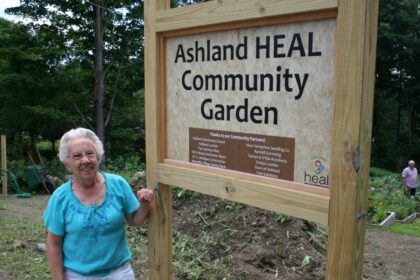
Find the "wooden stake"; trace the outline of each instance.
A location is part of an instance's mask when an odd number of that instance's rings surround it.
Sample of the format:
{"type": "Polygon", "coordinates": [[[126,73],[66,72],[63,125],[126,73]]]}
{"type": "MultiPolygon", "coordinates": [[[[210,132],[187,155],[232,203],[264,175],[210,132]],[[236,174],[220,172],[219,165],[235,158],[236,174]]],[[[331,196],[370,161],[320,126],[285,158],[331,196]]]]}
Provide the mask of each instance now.
{"type": "Polygon", "coordinates": [[[2,194],[5,196],[7,196],[8,177],[7,176],[7,162],[6,143],[6,137],[5,135],[1,135],[1,160],[2,184],[2,194]]]}
{"type": "Polygon", "coordinates": [[[330,200],[327,269],[327,280],[362,279],[362,267],[367,204],[367,192],[370,161],[370,143],[371,139],[374,84],[378,6],[378,0],[340,0],[337,19],[336,55],[335,60],[336,64],[335,101],[332,134],[331,171],[330,175],[331,181],[331,195],[330,200]]]}
{"type": "Polygon", "coordinates": [[[160,39],[155,26],[155,15],[156,11],[162,10],[170,8],[170,0],[147,0],[144,9],[145,31],[145,96],[146,126],[147,130],[146,137],[147,186],[155,191],[155,209],[152,210],[149,219],[148,235],[149,241],[149,279],[156,280],[172,279],[173,275],[172,268],[172,198],[171,187],[158,182],[157,175],[157,171],[158,165],[164,157],[161,147],[162,139],[162,132],[160,108],[161,84],[159,75],[161,62],[160,59],[160,39]]]}

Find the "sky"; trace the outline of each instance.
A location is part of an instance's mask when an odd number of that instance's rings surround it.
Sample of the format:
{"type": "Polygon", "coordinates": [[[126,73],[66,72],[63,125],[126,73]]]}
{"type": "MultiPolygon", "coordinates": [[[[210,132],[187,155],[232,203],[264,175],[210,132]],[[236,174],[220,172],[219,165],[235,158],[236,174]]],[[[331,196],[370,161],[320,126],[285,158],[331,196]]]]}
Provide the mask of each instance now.
{"type": "Polygon", "coordinates": [[[7,8],[12,7],[19,6],[20,2],[19,0],[0,0],[0,17],[5,18],[9,20],[13,20],[16,18],[14,17],[13,17],[4,13],[4,10],[7,8]]]}

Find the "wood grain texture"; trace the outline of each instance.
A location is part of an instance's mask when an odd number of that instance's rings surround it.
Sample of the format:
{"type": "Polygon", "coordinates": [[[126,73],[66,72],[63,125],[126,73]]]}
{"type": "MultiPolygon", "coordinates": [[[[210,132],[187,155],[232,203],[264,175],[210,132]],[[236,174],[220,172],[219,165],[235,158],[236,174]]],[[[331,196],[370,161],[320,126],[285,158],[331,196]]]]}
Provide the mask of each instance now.
{"type": "Polygon", "coordinates": [[[7,156],[6,141],[6,137],[5,135],[1,135],[0,139],[1,147],[1,166],[2,172],[0,177],[2,177],[2,194],[5,196],[7,196],[8,192],[7,188],[8,184],[8,175],[6,171],[7,169],[7,156]],[[4,173],[3,171],[4,169],[4,173]]]}
{"type": "Polygon", "coordinates": [[[232,170],[216,168],[192,163],[188,162],[175,160],[171,159],[166,159],[162,162],[167,164],[186,168],[208,173],[212,173],[228,177],[234,177],[239,180],[258,182],[268,185],[300,191],[323,196],[329,198],[330,195],[329,190],[330,189],[318,187],[306,184],[299,183],[260,176],[248,173],[240,172],[232,170]]]}
{"type": "Polygon", "coordinates": [[[193,5],[185,7],[160,11],[156,15],[156,27],[159,32],[211,25],[214,24],[222,24],[239,21],[291,14],[302,13],[310,11],[318,11],[337,8],[337,0],[285,0],[281,1],[275,0],[219,0],[217,1],[211,1],[197,5],[193,5]]]}
{"type": "Polygon", "coordinates": [[[148,250],[149,254],[149,279],[153,280],[172,279],[173,272],[172,267],[172,203],[171,188],[158,182],[156,172],[158,163],[163,156],[161,150],[162,131],[160,125],[161,120],[160,107],[160,94],[161,90],[160,73],[160,39],[155,27],[155,17],[156,11],[169,8],[169,0],[147,0],[145,4],[144,12],[145,26],[145,104],[146,126],[146,152],[147,174],[147,187],[155,191],[155,203],[150,215],[149,220],[148,234],[149,244],[148,250]]]}
{"type": "Polygon", "coordinates": [[[325,195],[310,193],[300,190],[277,186],[260,181],[256,182],[237,176],[237,172],[232,171],[221,174],[218,169],[209,168],[205,171],[174,164],[174,160],[169,163],[159,164],[158,171],[158,180],[166,184],[180,187],[205,194],[269,210],[316,222],[322,224],[327,224],[328,219],[329,197],[325,195]]]}
{"type": "Polygon", "coordinates": [[[215,24],[204,26],[192,27],[176,30],[171,30],[161,33],[165,37],[173,37],[218,31],[230,30],[264,26],[284,24],[290,23],[294,23],[317,20],[323,19],[336,18],[337,13],[337,9],[329,9],[320,11],[283,15],[275,16],[266,18],[250,19],[244,19],[246,20],[219,24],[215,24]]]}
{"type": "Polygon", "coordinates": [[[331,194],[329,220],[329,235],[326,279],[361,279],[365,224],[365,218],[358,218],[359,214],[367,211],[367,191],[370,160],[370,147],[372,120],[374,75],[376,48],[376,36],[378,5],[378,0],[340,0],[337,19],[336,58],[336,65],[335,100],[332,137],[332,151],[331,166],[335,167],[330,170],[331,185],[330,190],[331,194]]]}

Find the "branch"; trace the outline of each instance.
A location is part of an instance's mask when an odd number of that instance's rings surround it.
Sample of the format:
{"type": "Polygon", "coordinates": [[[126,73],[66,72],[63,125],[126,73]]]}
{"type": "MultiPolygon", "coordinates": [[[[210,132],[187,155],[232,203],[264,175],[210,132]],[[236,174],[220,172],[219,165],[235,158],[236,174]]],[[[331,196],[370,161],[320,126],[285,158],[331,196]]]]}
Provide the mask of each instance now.
{"type": "Polygon", "coordinates": [[[114,104],[114,101],[116,96],[115,93],[112,97],[110,104],[109,113],[108,111],[107,117],[105,122],[105,126],[106,128],[108,124],[110,119],[114,104]]]}
{"type": "Polygon", "coordinates": [[[73,101],[72,104],[73,106],[79,114],[82,119],[82,122],[86,125],[92,130],[95,131],[95,130],[87,121],[85,117],[78,107],[73,101]]]}
{"type": "MultiPolygon", "coordinates": [[[[114,104],[114,99],[115,101],[116,94],[114,94],[111,100],[110,105],[110,106],[105,123],[105,127],[107,126],[110,120],[110,119],[114,104]]],[[[121,68],[121,63],[118,68],[118,72],[114,85],[114,90],[117,86],[118,82],[120,78],[121,68]]]]}

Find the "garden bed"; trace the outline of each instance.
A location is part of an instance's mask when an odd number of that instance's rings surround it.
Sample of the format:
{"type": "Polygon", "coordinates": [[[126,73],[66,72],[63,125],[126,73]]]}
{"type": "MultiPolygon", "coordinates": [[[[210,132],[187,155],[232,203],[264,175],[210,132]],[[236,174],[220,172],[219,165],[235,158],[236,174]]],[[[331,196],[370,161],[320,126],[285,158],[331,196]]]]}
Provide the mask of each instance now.
{"type": "Polygon", "coordinates": [[[405,224],[412,223],[415,221],[418,214],[416,213],[414,213],[410,215],[403,219],[401,222],[405,224]]]}
{"type": "Polygon", "coordinates": [[[368,223],[374,225],[378,225],[382,227],[386,227],[399,220],[400,221],[406,220],[408,222],[416,217],[411,214],[417,212],[418,198],[414,199],[411,199],[407,197],[401,187],[401,178],[398,174],[381,177],[382,178],[377,177],[371,180],[369,184],[368,205],[368,223]],[[390,215],[390,213],[394,213],[394,215],[390,215]]]}
{"type": "Polygon", "coordinates": [[[378,225],[381,227],[387,227],[391,225],[395,222],[395,216],[396,218],[395,212],[390,212],[386,218],[378,225]]]}
{"type": "Polygon", "coordinates": [[[372,226],[377,226],[382,228],[386,228],[394,224],[394,223],[409,224],[415,222],[418,215],[419,216],[420,214],[418,213],[414,213],[408,216],[401,220],[398,220],[397,221],[395,212],[389,212],[391,213],[387,213],[387,215],[384,220],[377,224],[369,224],[372,226]]]}

